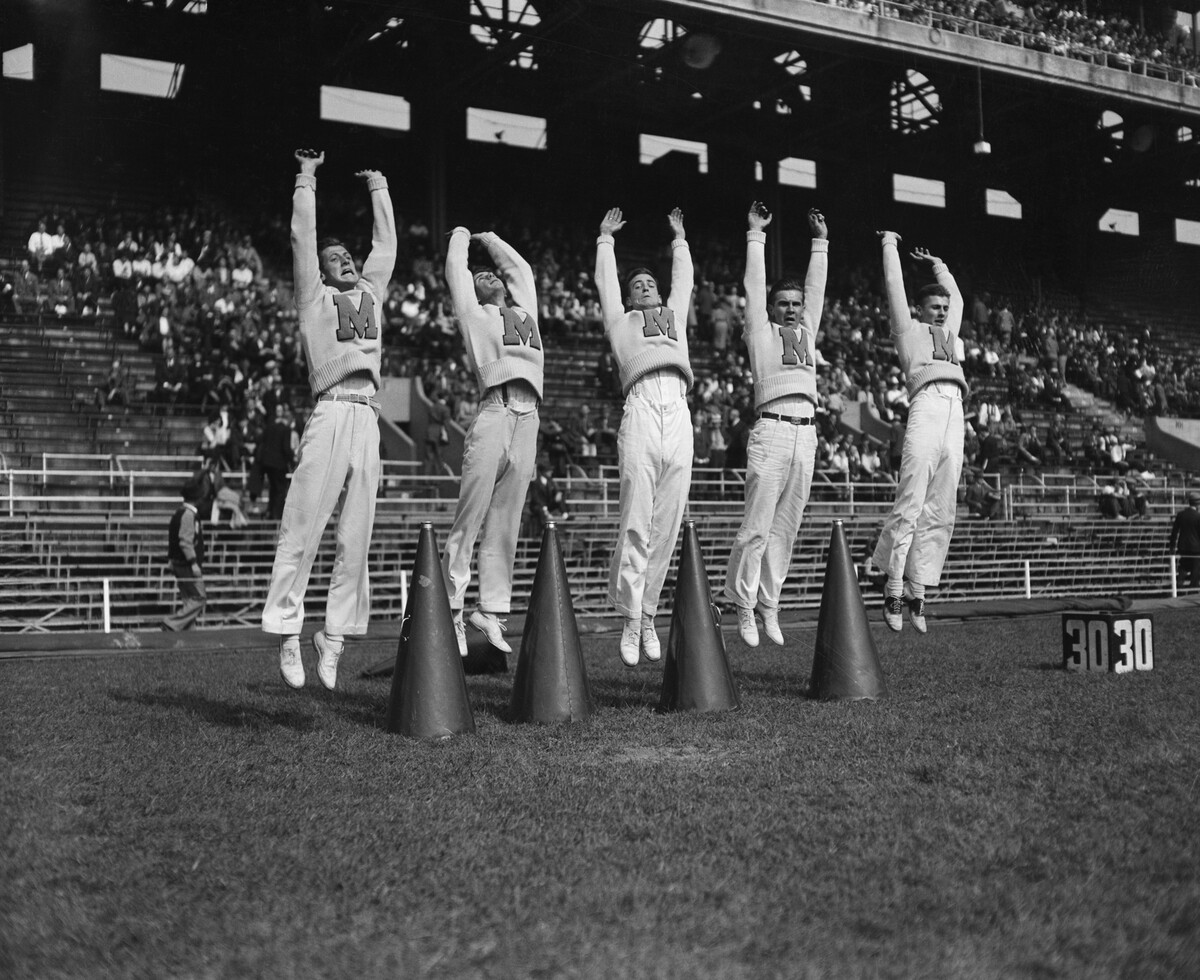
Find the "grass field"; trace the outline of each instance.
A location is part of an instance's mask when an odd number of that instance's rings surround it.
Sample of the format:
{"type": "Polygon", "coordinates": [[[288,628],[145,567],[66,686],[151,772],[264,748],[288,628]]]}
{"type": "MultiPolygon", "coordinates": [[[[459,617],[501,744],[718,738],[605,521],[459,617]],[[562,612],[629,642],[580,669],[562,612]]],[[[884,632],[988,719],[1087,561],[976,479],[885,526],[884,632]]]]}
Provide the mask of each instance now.
{"type": "Polygon", "coordinates": [[[583,638],[596,712],[589,722],[557,729],[506,723],[512,674],[467,678],[479,734],[436,743],[405,739],[382,730],[391,681],[356,676],[388,651],[362,643],[346,655],[339,692],[285,689],[269,649],[186,656],[162,653],[0,663],[3,849],[0,906],[0,975],[10,978],[438,977],[895,978],[1175,978],[1200,976],[1200,657],[1200,608],[1155,613],[1156,670],[1129,676],[1063,673],[1059,617],[935,626],[928,635],[874,633],[892,695],[882,702],[820,703],[803,697],[816,634],[798,628],[785,648],[748,649],[726,634],[743,708],[720,715],[656,714],[661,668],[622,669],[612,636],[583,638]]]}

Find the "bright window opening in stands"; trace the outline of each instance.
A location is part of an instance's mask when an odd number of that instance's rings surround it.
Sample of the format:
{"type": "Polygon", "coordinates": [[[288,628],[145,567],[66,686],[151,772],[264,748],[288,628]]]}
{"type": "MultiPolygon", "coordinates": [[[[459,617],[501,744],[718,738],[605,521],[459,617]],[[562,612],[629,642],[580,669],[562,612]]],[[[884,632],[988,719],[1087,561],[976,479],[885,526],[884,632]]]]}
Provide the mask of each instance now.
{"type": "Polygon", "coordinates": [[[922,74],[910,69],[903,79],[893,81],[891,89],[891,130],[907,134],[916,134],[937,125],[941,109],[940,97],[933,84],[922,74]]]}
{"type": "Polygon", "coordinates": [[[986,213],[993,216],[1015,219],[1023,219],[1022,204],[1005,191],[988,188],[986,192],[986,213]]]}
{"type": "Polygon", "coordinates": [[[1175,239],[1177,243],[1196,245],[1200,245],[1200,221],[1184,219],[1175,219],[1175,239]]]}
{"type": "Polygon", "coordinates": [[[467,108],[467,138],[472,141],[495,143],[526,148],[546,149],[546,122],[545,118],[510,113],[487,109],[467,108]]]}
{"type": "Polygon", "coordinates": [[[34,80],[34,48],[32,44],[27,44],[20,47],[8,50],[3,52],[3,77],[30,81],[34,80]]]}
{"type": "Polygon", "coordinates": [[[184,64],[101,53],[100,89],[163,98],[175,98],[184,76],[184,64]]]}
{"type": "Polygon", "coordinates": [[[661,48],[687,34],[687,29],[673,21],[661,18],[645,23],[639,33],[638,43],[641,48],[648,50],[653,50],[661,48]]]}
{"type": "MultiPolygon", "coordinates": [[[[774,58],[775,63],[779,65],[794,79],[799,79],[807,74],[807,62],[799,52],[792,50],[779,55],[774,58]]],[[[797,86],[797,92],[803,101],[808,102],[812,99],[811,87],[801,81],[797,86]]]]}
{"type": "Polygon", "coordinates": [[[810,188],[815,188],[817,184],[816,166],[815,161],[801,158],[785,158],[779,162],[778,181],[782,185],[810,188]]]}
{"type": "Polygon", "coordinates": [[[1113,156],[1122,147],[1124,140],[1124,120],[1121,115],[1111,110],[1106,110],[1097,122],[1096,128],[1107,134],[1109,141],[1109,151],[1104,157],[1104,162],[1113,163],[1113,156]]]}
{"type": "MultiPolygon", "coordinates": [[[[182,11],[189,14],[194,14],[201,15],[207,13],[208,4],[208,0],[187,0],[182,5],[182,11]]],[[[141,6],[152,7],[161,7],[161,0],[140,0],[141,6]]],[[[178,5],[173,9],[179,9],[178,5]]]]}
{"type": "MultiPolygon", "coordinates": [[[[540,17],[531,0],[471,0],[471,35],[485,47],[492,48],[519,37],[528,29],[540,25],[540,17]]],[[[537,65],[531,49],[527,46],[517,53],[508,63],[512,66],[527,69],[536,69],[537,65]]]]}
{"type": "Polygon", "coordinates": [[[699,173],[708,173],[708,151],[706,143],[646,134],[641,134],[639,139],[640,147],[640,163],[647,165],[672,152],[679,152],[697,157],[699,173]]]}
{"type": "Polygon", "coordinates": [[[391,40],[396,47],[404,48],[408,46],[407,38],[397,37],[397,33],[403,25],[403,19],[399,17],[391,17],[383,28],[375,33],[367,40],[371,43],[385,43],[391,40]]]}
{"type": "Polygon", "coordinates": [[[401,131],[408,131],[411,127],[411,109],[407,100],[399,96],[353,89],[328,86],[322,86],[320,92],[320,119],[401,131]]]}
{"type": "Polygon", "coordinates": [[[1176,132],[1176,142],[1189,142],[1193,140],[1193,130],[1188,126],[1180,126],[1176,132]]]}
{"type": "Polygon", "coordinates": [[[945,185],[943,181],[900,174],[893,174],[893,194],[895,202],[910,203],[924,206],[941,208],[945,208],[945,185]]]}
{"type": "Polygon", "coordinates": [[[1101,232],[1133,236],[1140,236],[1139,217],[1138,213],[1114,208],[1110,208],[1099,221],[1098,227],[1101,232]]]}

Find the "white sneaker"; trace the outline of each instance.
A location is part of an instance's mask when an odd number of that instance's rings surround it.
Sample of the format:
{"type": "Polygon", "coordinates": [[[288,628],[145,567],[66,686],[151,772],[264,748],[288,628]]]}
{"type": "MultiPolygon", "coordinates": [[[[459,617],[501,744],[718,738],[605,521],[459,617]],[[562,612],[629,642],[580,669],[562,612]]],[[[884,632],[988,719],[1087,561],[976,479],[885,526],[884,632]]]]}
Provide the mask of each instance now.
{"type": "Polygon", "coordinates": [[[778,620],[778,609],[760,606],[759,611],[762,619],[763,629],[766,634],[776,645],[784,645],[784,637],[781,631],[778,620]]]}
{"type": "Polygon", "coordinates": [[[653,617],[643,614],[641,622],[640,638],[641,642],[641,650],[645,655],[647,660],[651,662],[660,661],[661,653],[660,641],[655,628],[653,617]]]}
{"type": "Polygon", "coordinates": [[[282,636],[279,644],[280,662],[280,673],[286,683],[293,688],[302,688],[305,683],[305,673],[301,655],[298,635],[282,636]]]}
{"type": "Polygon", "coordinates": [[[900,632],[903,627],[903,620],[904,600],[899,596],[885,595],[884,604],[884,619],[888,628],[895,632],[900,632]]]}
{"type": "Polygon", "coordinates": [[[925,598],[906,597],[905,601],[909,612],[909,619],[913,626],[919,633],[923,634],[927,633],[927,624],[925,616],[925,598]]]}
{"type": "Polygon", "coordinates": [[[468,646],[464,623],[461,609],[454,616],[454,625],[459,652],[460,656],[464,658],[468,656],[468,646]]]}
{"type": "Polygon", "coordinates": [[[641,635],[641,620],[637,618],[625,618],[620,645],[620,656],[623,663],[627,666],[632,667],[638,664],[640,657],[641,635]]]}
{"type": "Polygon", "coordinates": [[[741,638],[748,647],[757,647],[759,643],[759,636],[753,608],[739,606],[737,607],[738,615],[738,627],[741,638]]]}
{"type": "Polygon", "coordinates": [[[506,629],[506,621],[499,620],[496,615],[478,610],[474,610],[470,617],[470,624],[485,634],[489,643],[506,654],[512,652],[512,648],[503,638],[502,634],[506,629]]]}
{"type": "Polygon", "coordinates": [[[338,662],[344,648],[341,644],[335,646],[326,636],[323,631],[318,631],[313,638],[313,646],[318,656],[317,671],[319,679],[326,689],[334,691],[336,683],[338,662]]]}

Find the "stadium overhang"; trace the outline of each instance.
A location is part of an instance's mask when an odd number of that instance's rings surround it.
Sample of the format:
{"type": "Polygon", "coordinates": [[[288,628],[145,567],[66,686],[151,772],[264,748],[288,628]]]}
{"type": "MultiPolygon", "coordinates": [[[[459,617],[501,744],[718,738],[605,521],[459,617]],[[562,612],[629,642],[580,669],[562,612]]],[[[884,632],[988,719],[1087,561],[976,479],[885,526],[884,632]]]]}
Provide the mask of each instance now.
{"type": "Polygon", "coordinates": [[[678,16],[726,17],[767,28],[818,36],[837,44],[855,44],[898,56],[940,60],[1030,80],[1041,80],[1057,86],[1164,109],[1181,109],[1200,114],[1200,88],[1171,80],[1172,71],[1162,66],[1150,66],[1144,75],[1129,67],[1110,67],[973,34],[967,22],[956,23],[957,29],[907,21],[887,12],[898,9],[887,0],[880,0],[879,10],[859,11],[813,0],[664,0],[661,7],[678,11],[678,16]]]}

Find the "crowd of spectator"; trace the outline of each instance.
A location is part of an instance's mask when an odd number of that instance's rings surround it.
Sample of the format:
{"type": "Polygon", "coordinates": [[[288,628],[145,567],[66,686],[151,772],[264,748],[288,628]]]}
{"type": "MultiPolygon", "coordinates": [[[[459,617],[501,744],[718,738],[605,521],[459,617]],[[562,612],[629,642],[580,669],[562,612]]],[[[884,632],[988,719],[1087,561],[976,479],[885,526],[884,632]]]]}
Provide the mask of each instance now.
{"type": "Polygon", "coordinates": [[[1115,6],[1047,2],[1019,3],[1014,0],[890,0],[884,4],[875,0],[825,0],[836,5],[875,15],[927,24],[940,30],[966,34],[1119,69],[1145,72],[1151,65],[1179,70],[1178,80],[1194,86],[1200,77],[1200,65],[1191,31],[1174,24],[1165,31],[1148,30],[1115,6]]]}
{"type": "MultiPolygon", "coordinates": [[[[14,306],[94,315],[103,296],[111,299],[113,329],[155,354],[156,372],[149,399],[165,406],[199,407],[209,420],[200,448],[234,467],[255,465],[267,425],[301,428],[309,400],[287,270],[286,231],[279,217],[259,222],[256,235],[212,210],[175,208],[133,218],[119,213],[87,219],[48,212],[31,236],[29,252],[20,264],[14,306]],[[257,238],[269,241],[269,264],[254,245],[257,238]]],[[[1065,420],[1072,410],[1064,386],[1074,383],[1107,399],[1129,415],[1200,414],[1200,359],[1194,353],[1163,350],[1144,332],[1108,328],[1077,312],[1041,306],[1015,310],[1010,300],[980,292],[969,301],[961,330],[963,364],[974,391],[968,402],[966,463],[986,475],[1012,465],[1033,469],[1085,459],[1092,468],[1125,476],[1131,448],[1113,427],[1094,426],[1073,446],[1065,420]]],[[[909,397],[888,339],[887,309],[871,275],[853,270],[829,290],[818,345],[818,466],[825,481],[880,485],[881,494],[897,472],[909,397]],[[840,419],[856,402],[881,421],[870,434],[848,434],[840,419]]],[[[614,363],[604,339],[593,278],[593,235],[560,230],[547,234],[524,230],[507,234],[538,274],[539,324],[554,346],[596,359],[596,388],[575,404],[544,409],[541,461],[559,479],[575,465],[588,475],[615,461],[620,392],[614,363]]],[[[424,450],[426,472],[441,473],[449,424],[467,428],[479,410],[477,386],[464,358],[440,265],[441,257],[423,222],[399,220],[401,249],[386,308],[384,374],[419,376],[434,407],[424,450]]],[[[703,471],[741,470],[754,414],[748,361],[740,338],[744,313],[739,250],[707,242],[697,257],[697,286],[688,325],[698,372],[692,402],[695,463],[703,471]]],[[[118,358],[96,397],[102,405],[128,405],[136,387],[118,358]]]]}

